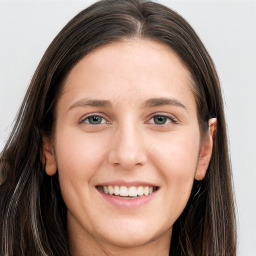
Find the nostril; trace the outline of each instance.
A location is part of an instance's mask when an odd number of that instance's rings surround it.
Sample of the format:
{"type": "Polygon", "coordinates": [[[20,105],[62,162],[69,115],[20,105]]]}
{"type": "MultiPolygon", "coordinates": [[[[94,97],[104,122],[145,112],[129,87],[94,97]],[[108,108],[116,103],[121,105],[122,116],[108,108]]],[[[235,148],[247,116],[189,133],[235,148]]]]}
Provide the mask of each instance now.
{"type": "Polygon", "coordinates": [[[117,166],[121,166],[124,169],[130,170],[137,166],[141,166],[145,165],[147,158],[145,153],[143,152],[134,152],[133,150],[127,151],[128,150],[121,152],[123,151],[112,150],[109,154],[108,160],[110,164],[117,166]]]}

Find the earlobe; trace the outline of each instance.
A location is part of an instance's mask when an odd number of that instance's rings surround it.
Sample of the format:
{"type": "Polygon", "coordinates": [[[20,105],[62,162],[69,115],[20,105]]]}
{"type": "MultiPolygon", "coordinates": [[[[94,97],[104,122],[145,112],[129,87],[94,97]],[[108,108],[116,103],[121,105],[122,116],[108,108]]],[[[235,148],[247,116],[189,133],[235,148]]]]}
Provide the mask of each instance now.
{"type": "Polygon", "coordinates": [[[217,120],[216,118],[213,118],[209,119],[209,128],[206,135],[205,134],[204,139],[201,146],[199,157],[196,174],[195,175],[195,179],[197,180],[201,180],[205,177],[210,161],[212,155],[212,151],[214,142],[215,135],[217,124],[217,120]]]}
{"type": "Polygon", "coordinates": [[[43,145],[42,160],[41,158],[43,165],[44,163],[45,168],[45,172],[50,176],[56,174],[57,170],[57,166],[55,156],[54,147],[49,137],[45,136],[44,135],[42,139],[43,141],[43,145]]]}

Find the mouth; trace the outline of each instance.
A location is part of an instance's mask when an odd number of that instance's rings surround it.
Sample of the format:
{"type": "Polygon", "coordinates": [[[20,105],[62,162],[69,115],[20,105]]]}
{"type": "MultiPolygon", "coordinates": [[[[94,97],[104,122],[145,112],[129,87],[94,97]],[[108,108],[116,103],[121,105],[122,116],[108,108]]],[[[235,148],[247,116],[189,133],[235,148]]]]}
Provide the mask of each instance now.
{"type": "Polygon", "coordinates": [[[137,186],[128,186],[120,185],[122,186],[114,185],[110,185],[106,186],[96,186],[96,188],[105,194],[109,195],[114,196],[125,199],[129,199],[142,197],[146,197],[157,191],[159,187],[155,186],[141,186],[143,185],[137,186]]]}

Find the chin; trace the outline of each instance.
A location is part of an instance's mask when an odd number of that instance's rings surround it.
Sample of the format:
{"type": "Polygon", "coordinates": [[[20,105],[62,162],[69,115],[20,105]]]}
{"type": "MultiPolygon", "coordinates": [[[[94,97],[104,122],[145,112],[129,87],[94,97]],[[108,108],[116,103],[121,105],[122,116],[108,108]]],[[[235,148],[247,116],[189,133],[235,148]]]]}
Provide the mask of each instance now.
{"type": "Polygon", "coordinates": [[[129,234],[131,233],[122,232],[122,235],[118,235],[112,236],[107,237],[107,243],[111,244],[116,247],[125,248],[129,248],[140,247],[150,243],[153,241],[157,240],[158,239],[154,236],[146,236],[144,232],[139,232],[136,234],[135,235],[133,231],[133,235],[129,234]]]}
{"type": "Polygon", "coordinates": [[[167,229],[169,230],[163,229],[159,230],[159,226],[158,225],[158,229],[154,229],[152,224],[148,223],[141,224],[141,223],[136,225],[136,221],[134,221],[133,225],[129,225],[129,229],[128,227],[123,225],[117,224],[117,228],[115,230],[112,226],[111,232],[105,230],[100,232],[103,239],[109,244],[122,248],[132,248],[139,247],[152,243],[157,240],[161,237],[166,236],[170,241],[171,237],[171,228],[167,229]]]}

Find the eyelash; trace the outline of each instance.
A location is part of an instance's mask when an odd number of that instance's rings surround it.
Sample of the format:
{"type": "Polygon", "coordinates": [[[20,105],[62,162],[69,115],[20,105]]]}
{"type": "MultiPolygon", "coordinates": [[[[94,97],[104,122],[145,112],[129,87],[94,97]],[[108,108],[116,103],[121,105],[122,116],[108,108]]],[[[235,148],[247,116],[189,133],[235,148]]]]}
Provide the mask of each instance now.
{"type": "MultiPolygon", "coordinates": [[[[103,114],[93,114],[86,116],[79,121],[79,124],[81,124],[85,123],[89,125],[94,126],[105,124],[109,124],[110,123],[106,118],[101,115],[103,114]],[[96,124],[92,124],[89,122],[89,118],[99,118],[101,119],[106,121],[103,123],[96,124]]],[[[174,116],[160,113],[154,113],[147,122],[147,123],[151,124],[154,124],[158,126],[164,126],[169,122],[167,121],[162,124],[158,124],[154,122],[152,123],[150,121],[155,118],[159,117],[161,118],[165,118],[171,122],[169,123],[178,124],[178,121],[174,116]]]]}

